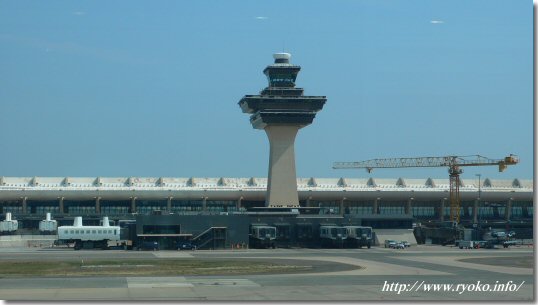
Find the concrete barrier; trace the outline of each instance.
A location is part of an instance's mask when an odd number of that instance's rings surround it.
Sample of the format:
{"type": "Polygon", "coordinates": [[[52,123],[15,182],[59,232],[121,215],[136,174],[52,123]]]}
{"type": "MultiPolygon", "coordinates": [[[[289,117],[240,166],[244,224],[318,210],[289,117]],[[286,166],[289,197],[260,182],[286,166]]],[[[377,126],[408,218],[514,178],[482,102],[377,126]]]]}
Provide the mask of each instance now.
{"type": "Polygon", "coordinates": [[[0,248],[13,247],[50,247],[57,238],[57,236],[53,235],[4,235],[0,237],[0,248]]]}

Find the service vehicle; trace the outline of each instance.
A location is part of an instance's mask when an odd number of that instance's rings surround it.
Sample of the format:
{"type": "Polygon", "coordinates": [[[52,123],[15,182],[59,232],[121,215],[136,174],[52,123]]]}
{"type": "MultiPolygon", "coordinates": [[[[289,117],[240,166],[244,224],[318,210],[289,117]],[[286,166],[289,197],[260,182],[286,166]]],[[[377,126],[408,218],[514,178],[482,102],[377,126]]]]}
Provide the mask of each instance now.
{"type": "Polygon", "coordinates": [[[478,247],[478,243],[474,241],[464,240],[460,240],[456,242],[458,243],[457,244],[459,248],[460,249],[474,249],[478,247]]]}
{"type": "Polygon", "coordinates": [[[345,227],[334,225],[320,225],[320,239],[321,247],[332,247],[343,248],[344,244],[344,240],[346,240],[347,236],[347,231],[345,227]]]}
{"type": "Polygon", "coordinates": [[[387,248],[394,248],[396,246],[397,242],[394,240],[385,240],[385,242],[384,247],[387,248]]]}
{"type": "Polygon", "coordinates": [[[372,227],[360,226],[347,226],[343,227],[347,230],[347,237],[345,243],[347,247],[356,248],[360,248],[364,247],[371,248],[372,244],[372,227]]]}
{"type": "Polygon", "coordinates": [[[405,245],[403,243],[399,242],[398,242],[392,247],[395,249],[405,249],[405,245]]]}
{"type": "Polygon", "coordinates": [[[178,246],[178,250],[196,250],[196,245],[188,241],[183,241],[185,242],[179,242],[178,246]]]}
{"type": "Polygon", "coordinates": [[[512,241],[504,241],[502,244],[504,248],[508,248],[510,246],[515,246],[517,244],[515,240],[510,240],[512,241]]]}
{"type": "Polygon", "coordinates": [[[83,226],[82,221],[82,217],[75,217],[73,226],[62,226],[58,227],[58,238],[56,244],[74,244],[74,250],[98,248],[105,249],[109,249],[109,242],[115,245],[119,245],[120,241],[120,226],[110,226],[108,217],[103,218],[102,226],[83,226]]]}
{"type": "Polygon", "coordinates": [[[277,231],[276,227],[263,224],[257,225],[251,225],[249,237],[249,246],[253,248],[275,248],[276,231],[277,231]]]}

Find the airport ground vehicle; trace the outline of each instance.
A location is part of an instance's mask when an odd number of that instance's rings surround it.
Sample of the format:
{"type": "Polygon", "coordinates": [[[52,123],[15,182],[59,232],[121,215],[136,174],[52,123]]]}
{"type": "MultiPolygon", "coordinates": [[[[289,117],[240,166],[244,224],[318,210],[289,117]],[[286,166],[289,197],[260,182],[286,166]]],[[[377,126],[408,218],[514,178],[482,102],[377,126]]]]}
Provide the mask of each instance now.
{"type": "Polygon", "coordinates": [[[83,248],[88,249],[94,248],[109,249],[109,241],[116,242],[116,245],[120,240],[120,226],[110,226],[108,217],[104,217],[103,220],[102,226],[83,226],[82,221],[82,217],[75,217],[73,226],[62,226],[58,227],[58,240],[57,244],[74,244],[74,249],[79,250],[83,248]]]}
{"type": "Polygon", "coordinates": [[[392,247],[395,249],[405,249],[405,245],[403,243],[399,242],[398,242],[392,247]]]}
{"type": "Polygon", "coordinates": [[[178,243],[178,250],[196,250],[196,245],[190,242],[186,241],[184,242],[182,242],[178,243]]]}
{"type": "Polygon", "coordinates": [[[510,246],[516,245],[514,238],[516,234],[514,231],[489,231],[480,235],[485,240],[456,240],[455,245],[461,249],[466,248],[466,249],[473,248],[482,248],[491,249],[496,247],[496,245],[501,245],[505,248],[508,248],[510,246]]]}
{"type": "Polygon", "coordinates": [[[503,246],[503,248],[507,248],[510,246],[516,245],[516,243],[514,239],[516,235],[517,234],[513,231],[508,231],[510,232],[504,231],[495,231],[490,233],[492,238],[489,240],[493,245],[497,244],[503,246]]]}
{"type": "Polygon", "coordinates": [[[333,225],[321,225],[320,228],[320,235],[321,247],[334,247],[343,248],[345,239],[347,238],[347,229],[344,227],[333,225]]]}
{"type": "Polygon", "coordinates": [[[478,244],[477,242],[473,241],[460,240],[457,242],[459,249],[472,249],[477,248],[478,244]]]}
{"type": "Polygon", "coordinates": [[[276,227],[272,226],[265,225],[259,224],[261,225],[251,225],[249,237],[249,243],[250,247],[255,248],[275,248],[276,231],[277,231],[276,227]]]}
{"type": "Polygon", "coordinates": [[[411,244],[407,241],[401,241],[402,244],[407,248],[411,246],[411,244]]]}
{"type": "Polygon", "coordinates": [[[484,241],[475,241],[475,248],[479,248],[492,249],[496,246],[495,245],[494,241],[490,240],[486,240],[484,241]]]}
{"type": "Polygon", "coordinates": [[[385,240],[385,242],[384,247],[387,248],[394,248],[396,246],[397,242],[394,240],[385,240]]]}
{"type": "Polygon", "coordinates": [[[371,249],[372,241],[372,227],[354,226],[345,226],[347,233],[347,237],[345,241],[345,246],[353,248],[361,248],[364,246],[371,249]]]}
{"type": "Polygon", "coordinates": [[[512,246],[516,245],[516,241],[504,241],[502,245],[503,245],[504,248],[509,248],[507,247],[512,246]]]}

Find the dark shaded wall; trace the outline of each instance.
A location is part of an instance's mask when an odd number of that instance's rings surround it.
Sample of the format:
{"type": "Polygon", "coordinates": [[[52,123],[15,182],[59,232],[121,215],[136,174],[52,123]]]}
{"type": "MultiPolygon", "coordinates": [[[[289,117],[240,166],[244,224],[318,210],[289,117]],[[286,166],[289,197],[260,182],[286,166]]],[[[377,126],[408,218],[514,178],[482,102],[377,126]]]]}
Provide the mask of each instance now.
{"type": "Polygon", "coordinates": [[[173,215],[138,215],[136,218],[136,234],[142,234],[147,233],[143,231],[144,225],[149,226],[154,226],[158,225],[167,226],[173,226],[180,225],[180,234],[192,234],[194,237],[212,227],[227,227],[227,244],[235,243],[248,243],[248,236],[250,221],[248,215],[173,215]]]}

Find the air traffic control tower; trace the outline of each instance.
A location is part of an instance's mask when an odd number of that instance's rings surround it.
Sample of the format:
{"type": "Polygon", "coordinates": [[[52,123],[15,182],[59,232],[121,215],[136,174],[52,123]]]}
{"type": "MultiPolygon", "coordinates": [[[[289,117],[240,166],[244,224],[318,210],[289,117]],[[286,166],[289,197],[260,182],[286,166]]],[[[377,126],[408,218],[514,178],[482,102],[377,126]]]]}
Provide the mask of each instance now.
{"type": "Polygon", "coordinates": [[[239,104],[243,112],[251,114],[250,121],[253,127],[257,129],[264,129],[269,139],[270,145],[270,154],[268,180],[266,200],[266,207],[299,207],[297,187],[294,146],[295,138],[299,129],[312,123],[316,113],[322,109],[326,101],[326,96],[303,96],[303,89],[295,87],[296,78],[300,70],[300,66],[290,64],[290,53],[277,53],[273,55],[275,60],[274,64],[267,66],[263,72],[268,77],[268,87],[262,90],[259,95],[246,95],[240,100],[239,104]]]}

